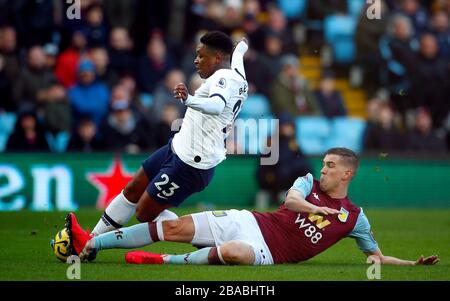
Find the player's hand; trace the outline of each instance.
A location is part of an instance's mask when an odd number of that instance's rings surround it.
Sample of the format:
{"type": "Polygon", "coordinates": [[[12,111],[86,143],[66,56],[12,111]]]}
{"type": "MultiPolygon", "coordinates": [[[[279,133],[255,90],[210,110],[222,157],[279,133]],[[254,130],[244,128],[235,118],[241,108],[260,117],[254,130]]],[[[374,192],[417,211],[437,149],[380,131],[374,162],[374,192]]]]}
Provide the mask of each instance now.
{"type": "Polygon", "coordinates": [[[314,207],[314,212],[311,213],[315,214],[326,215],[339,214],[340,211],[337,210],[332,208],[326,207],[319,207],[317,205],[315,209],[314,207]]]}
{"type": "Polygon", "coordinates": [[[439,258],[437,255],[433,255],[428,257],[424,257],[423,254],[415,263],[415,265],[434,265],[439,262],[439,258]]]}
{"type": "Polygon", "coordinates": [[[188,98],[188,90],[185,84],[184,83],[180,83],[175,86],[173,91],[174,95],[175,98],[179,100],[184,101],[188,98]]]}

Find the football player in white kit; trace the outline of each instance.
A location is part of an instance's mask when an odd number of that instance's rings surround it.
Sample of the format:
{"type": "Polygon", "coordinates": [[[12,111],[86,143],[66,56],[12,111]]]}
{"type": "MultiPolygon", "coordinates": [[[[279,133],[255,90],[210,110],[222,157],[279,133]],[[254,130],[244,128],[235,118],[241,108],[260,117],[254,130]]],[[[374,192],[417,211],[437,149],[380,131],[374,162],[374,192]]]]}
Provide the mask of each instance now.
{"type": "MultiPolygon", "coordinates": [[[[242,58],[249,47],[244,39],[233,48],[233,43],[230,37],[223,32],[211,31],[202,36],[196,50],[197,54],[194,63],[198,73],[205,81],[194,94],[190,96],[185,85],[181,83],[174,87],[174,97],[183,103],[188,107],[180,130],[168,144],[155,152],[143,162],[141,167],[119,195],[115,197],[105,210],[101,218],[90,235],[94,236],[120,228],[134,216],[142,223],[154,220],[161,221],[178,217],[166,208],[177,206],[194,193],[202,191],[212,179],[215,167],[226,158],[225,140],[238,113],[247,97],[248,87],[242,58]]],[[[66,219],[66,223],[72,238],[73,254],[80,254],[80,243],[77,238],[86,235],[78,224],[74,214],[70,213],[66,219]]]]}

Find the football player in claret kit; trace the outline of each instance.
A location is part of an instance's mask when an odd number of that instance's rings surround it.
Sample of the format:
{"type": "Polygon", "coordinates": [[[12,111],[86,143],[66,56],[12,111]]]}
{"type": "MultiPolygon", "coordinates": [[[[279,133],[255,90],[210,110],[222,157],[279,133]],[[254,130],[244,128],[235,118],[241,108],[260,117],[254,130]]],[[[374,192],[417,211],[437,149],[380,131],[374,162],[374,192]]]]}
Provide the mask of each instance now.
{"type": "MultiPolygon", "coordinates": [[[[187,108],[180,130],[169,143],[152,154],[142,165],[120,194],[113,199],[104,212],[101,218],[90,235],[95,236],[123,227],[134,215],[141,222],[159,221],[177,218],[177,215],[166,209],[172,207],[176,207],[192,194],[203,190],[210,182],[214,174],[214,168],[226,158],[226,150],[224,142],[228,135],[234,121],[247,97],[248,90],[243,61],[243,57],[248,48],[245,38],[234,47],[231,38],[227,35],[218,31],[211,31],[202,36],[196,50],[197,54],[194,63],[198,73],[205,81],[196,91],[194,96],[188,94],[186,86],[181,83],[174,87],[174,97],[185,104],[187,108]]],[[[66,226],[69,230],[69,236],[75,235],[71,226],[76,222],[75,215],[71,212],[66,219],[66,226]]]]}
{"type": "Polygon", "coordinates": [[[415,261],[406,260],[384,255],[373,236],[369,222],[362,209],[354,205],[349,199],[347,195],[349,185],[358,167],[358,156],[351,150],[344,148],[333,148],[328,151],[324,158],[319,181],[313,179],[311,174],[298,178],[288,192],[284,203],[277,211],[268,213],[251,212],[246,210],[207,211],[184,216],[174,220],[167,220],[163,222],[151,222],[120,229],[118,233],[110,232],[91,238],[76,223],[72,224],[73,238],[77,254],[86,257],[93,252],[113,248],[136,248],[159,241],[183,242],[206,247],[197,251],[180,255],[158,254],[141,251],[133,251],[126,254],[125,258],[128,263],[147,264],[233,264],[264,265],[301,262],[309,259],[324,251],[342,239],[348,237],[355,239],[360,250],[369,257],[372,262],[396,265],[427,265],[436,264],[439,260],[438,256],[421,257],[415,261]]]}

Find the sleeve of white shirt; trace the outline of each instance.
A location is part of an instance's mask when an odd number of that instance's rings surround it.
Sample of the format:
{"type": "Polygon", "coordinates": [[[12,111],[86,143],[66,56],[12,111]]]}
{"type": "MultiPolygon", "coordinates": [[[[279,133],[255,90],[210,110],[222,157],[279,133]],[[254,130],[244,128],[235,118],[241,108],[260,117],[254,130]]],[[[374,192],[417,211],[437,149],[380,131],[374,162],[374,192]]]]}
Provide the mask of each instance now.
{"type": "Polygon", "coordinates": [[[228,74],[226,70],[218,70],[211,76],[207,79],[205,83],[209,86],[209,97],[207,98],[189,95],[187,99],[184,103],[189,107],[207,114],[216,115],[222,113],[227,103],[231,96],[232,90],[229,86],[231,81],[227,79],[228,74]]]}
{"type": "Polygon", "coordinates": [[[225,103],[221,96],[213,96],[208,98],[204,98],[188,95],[188,97],[184,103],[185,103],[185,105],[189,107],[207,114],[214,115],[218,115],[223,112],[223,111],[225,107],[225,103]]]}
{"type": "Polygon", "coordinates": [[[248,49],[248,45],[244,41],[240,41],[236,46],[232,56],[231,63],[231,68],[239,73],[245,78],[246,75],[245,72],[243,60],[244,55],[248,49]]]}
{"type": "Polygon", "coordinates": [[[225,106],[231,97],[233,89],[231,79],[229,78],[230,74],[230,69],[222,69],[215,72],[211,77],[207,79],[209,86],[209,98],[217,97],[221,99],[225,106]]]}

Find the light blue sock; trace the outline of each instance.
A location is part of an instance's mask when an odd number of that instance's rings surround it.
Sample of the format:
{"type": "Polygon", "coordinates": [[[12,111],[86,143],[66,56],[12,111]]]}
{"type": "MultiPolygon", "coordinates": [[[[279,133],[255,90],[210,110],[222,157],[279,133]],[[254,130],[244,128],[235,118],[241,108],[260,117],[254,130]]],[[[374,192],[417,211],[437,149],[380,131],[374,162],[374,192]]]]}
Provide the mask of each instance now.
{"type": "Polygon", "coordinates": [[[150,233],[148,223],[141,223],[126,228],[122,228],[99,235],[94,237],[96,250],[101,250],[115,248],[135,248],[144,246],[153,243],[150,233]]]}
{"type": "Polygon", "coordinates": [[[168,255],[164,258],[164,262],[167,264],[186,264],[203,265],[210,264],[210,263],[208,259],[210,251],[211,251],[212,247],[206,247],[199,250],[189,253],[178,255],[168,255]]]}

